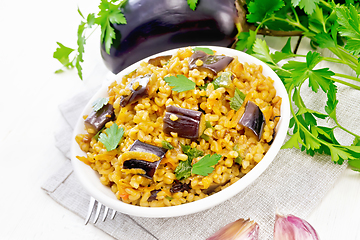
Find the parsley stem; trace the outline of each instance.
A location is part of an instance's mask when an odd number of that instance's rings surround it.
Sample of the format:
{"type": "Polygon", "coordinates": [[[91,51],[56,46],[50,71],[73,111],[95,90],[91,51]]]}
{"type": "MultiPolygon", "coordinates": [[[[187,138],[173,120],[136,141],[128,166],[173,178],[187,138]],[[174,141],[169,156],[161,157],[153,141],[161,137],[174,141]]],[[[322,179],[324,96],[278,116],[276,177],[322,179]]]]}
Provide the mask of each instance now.
{"type": "Polygon", "coordinates": [[[355,81],[360,82],[360,79],[358,77],[354,77],[349,75],[339,73],[335,73],[335,76],[349,79],[355,81]]]}
{"type": "Polygon", "coordinates": [[[99,26],[100,25],[96,25],[96,26],[93,30],[86,38],[87,41],[89,37],[96,31],[99,26]]]}
{"type": "Polygon", "coordinates": [[[360,136],[343,127],[344,126],[340,125],[336,118],[334,119],[333,119],[337,125],[337,127],[348,133],[353,136],[357,138],[360,138],[360,136]]]}
{"type": "Polygon", "coordinates": [[[291,9],[296,19],[296,22],[300,23],[300,21],[297,13],[296,12],[295,8],[291,6],[291,9]]]}
{"type": "Polygon", "coordinates": [[[349,62],[355,64],[357,67],[358,61],[356,58],[341,47],[339,46],[335,47],[329,47],[328,49],[332,52],[338,57],[348,63],[346,64],[348,65],[353,69],[355,70],[356,68],[355,69],[349,65],[349,62]]]}
{"type": "Polygon", "coordinates": [[[322,57],[323,60],[326,61],[330,62],[343,64],[347,65],[353,69],[354,66],[356,69],[356,65],[353,64],[348,62],[341,59],[329,57],[322,57]],[[350,63],[351,65],[351,66],[349,65],[350,63]]]}
{"type": "MultiPolygon", "coordinates": [[[[322,145],[329,146],[327,145],[331,145],[331,144],[325,141],[320,138],[315,137],[309,130],[309,129],[300,122],[292,106],[292,104],[290,104],[290,108],[294,119],[296,122],[296,124],[301,130],[304,134],[310,136],[313,140],[318,142],[322,145]]],[[[308,146],[304,141],[300,140],[302,142],[298,142],[301,144],[307,149],[311,149],[311,146],[308,146]]],[[[288,95],[289,95],[289,99],[291,102],[291,89],[288,95]]],[[[300,94],[300,90],[298,90],[297,93],[301,100],[300,94]]],[[[306,137],[305,138],[306,140],[306,137]]]]}
{"type": "MultiPolygon", "coordinates": [[[[312,137],[314,141],[315,140],[319,142],[319,143],[328,147],[331,146],[340,146],[337,144],[330,143],[326,141],[325,141],[320,138],[315,137],[309,130],[308,128],[301,123],[297,117],[297,115],[294,110],[292,104],[290,104],[290,109],[292,113],[293,117],[296,122],[296,125],[300,128],[303,133],[308,135],[312,137]]],[[[360,138],[358,135],[348,130],[342,126],[338,123],[337,119],[333,119],[337,125],[337,127],[338,127],[351,135],[357,138],[360,138]]],[[[288,91],[288,95],[290,103],[292,102],[292,97],[291,93],[294,88],[294,90],[297,89],[293,86],[295,85],[291,85],[288,91]]],[[[297,94],[297,97],[301,100],[302,100],[300,94],[300,86],[298,91],[294,91],[294,94],[297,94]]],[[[303,141],[299,142],[299,143],[303,145],[306,149],[310,149],[312,147],[308,147],[303,141]]]]}
{"type": "Polygon", "coordinates": [[[358,64],[358,59],[353,55],[346,50],[345,51],[344,47],[340,46],[337,46],[337,47],[341,52],[347,56],[349,60],[353,62],[354,64],[358,64]]]}
{"type": "Polygon", "coordinates": [[[333,9],[329,3],[323,0],[320,0],[320,3],[327,7],[327,8],[332,9],[333,9]]]}
{"type": "Polygon", "coordinates": [[[345,81],[340,80],[335,78],[331,78],[329,79],[335,82],[337,82],[342,84],[353,88],[357,90],[360,90],[360,86],[355,85],[347,82],[345,81]]]}
{"type": "Polygon", "coordinates": [[[272,17],[273,20],[283,21],[284,22],[288,23],[288,24],[298,28],[302,30],[304,32],[309,32],[309,30],[305,27],[298,21],[293,21],[289,19],[284,19],[277,17],[272,17]]]}
{"type": "MultiPolygon", "coordinates": [[[[352,68],[355,67],[356,69],[356,65],[354,65],[348,62],[341,59],[330,57],[322,57],[322,60],[329,62],[338,63],[347,65],[351,64],[351,66],[348,66],[352,68]]],[[[289,58],[292,57],[302,57],[306,58],[306,55],[297,54],[293,54],[295,55],[289,56],[289,58]]]]}

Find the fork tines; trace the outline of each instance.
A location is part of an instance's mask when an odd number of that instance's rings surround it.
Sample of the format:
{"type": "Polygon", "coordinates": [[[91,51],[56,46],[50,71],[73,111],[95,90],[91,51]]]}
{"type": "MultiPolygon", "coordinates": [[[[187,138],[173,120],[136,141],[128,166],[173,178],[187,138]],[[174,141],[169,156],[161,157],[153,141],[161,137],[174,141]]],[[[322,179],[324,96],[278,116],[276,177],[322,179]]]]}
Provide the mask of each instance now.
{"type": "MultiPolygon", "coordinates": [[[[100,215],[101,209],[103,205],[92,197],[91,196],[86,218],[85,219],[85,225],[88,224],[88,223],[95,208],[95,204],[96,206],[96,210],[95,215],[93,221],[94,225],[96,223],[100,215]]],[[[103,215],[102,221],[105,221],[109,211],[109,209],[107,206],[103,206],[105,207],[103,215]]],[[[116,212],[115,210],[112,210],[111,219],[114,219],[116,212]]]]}

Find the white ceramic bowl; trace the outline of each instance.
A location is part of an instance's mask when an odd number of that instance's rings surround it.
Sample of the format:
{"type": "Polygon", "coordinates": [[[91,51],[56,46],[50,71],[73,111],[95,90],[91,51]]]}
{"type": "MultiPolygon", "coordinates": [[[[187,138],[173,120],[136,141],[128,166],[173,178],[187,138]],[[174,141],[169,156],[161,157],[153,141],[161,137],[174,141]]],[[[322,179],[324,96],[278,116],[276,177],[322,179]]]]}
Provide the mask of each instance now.
{"type": "MultiPolygon", "coordinates": [[[[277,91],[277,95],[282,98],[281,113],[281,117],[276,129],[276,136],[270,148],[260,163],[259,163],[247,174],[235,183],[221,191],[215,194],[194,202],[184,204],[177,206],[152,208],[131,205],[118,200],[110,189],[100,183],[99,174],[82,162],[77,159],[76,156],[83,156],[86,154],[81,151],[75,140],[75,136],[80,133],[85,133],[84,128],[84,122],[82,116],[90,112],[92,102],[101,97],[107,97],[107,86],[103,86],[92,98],[86,106],[81,115],[75,127],[71,149],[71,158],[75,173],[87,192],[97,200],[103,204],[117,211],[134,216],[145,217],[172,217],[191,214],[205,210],[221,203],[237,194],[247,187],[261,175],[275,158],[283,143],[287,133],[290,117],[290,109],[288,97],[285,87],[274,71],[263,62],[243,52],[228,48],[209,46],[201,46],[214,50],[219,54],[223,54],[227,56],[237,56],[240,62],[254,63],[263,66],[263,75],[271,77],[274,81],[274,86],[277,91]]],[[[125,75],[133,71],[139,66],[140,62],[137,62],[117,74],[116,79],[120,79],[125,75]]],[[[172,55],[177,49],[162,52],[147,58],[141,61],[146,61],[150,58],[165,55],[172,55]]]]}

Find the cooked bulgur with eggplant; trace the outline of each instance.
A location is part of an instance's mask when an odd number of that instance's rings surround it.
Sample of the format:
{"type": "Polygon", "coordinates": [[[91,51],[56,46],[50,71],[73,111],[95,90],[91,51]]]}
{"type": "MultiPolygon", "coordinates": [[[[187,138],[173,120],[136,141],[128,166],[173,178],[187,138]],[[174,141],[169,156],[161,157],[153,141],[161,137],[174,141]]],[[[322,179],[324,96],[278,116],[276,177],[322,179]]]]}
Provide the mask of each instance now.
{"type": "Polygon", "coordinates": [[[110,187],[118,199],[126,203],[146,207],[161,207],[177,205],[198,200],[220,191],[238,180],[256,166],[267,152],[275,136],[275,128],[279,120],[281,99],[276,93],[272,79],[262,74],[262,66],[253,64],[243,63],[236,57],[220,55],[210,49],[189,47],[177,50],[172,56],[162,56],[142,62],[136,70],[110,84],[108,88],[108,97],[99,99],[94,102],[92,112],[84,117],[85,134],[78,134],[75,139],[86,155],[76,157],[99,173],[101,183],[110,187]]]}

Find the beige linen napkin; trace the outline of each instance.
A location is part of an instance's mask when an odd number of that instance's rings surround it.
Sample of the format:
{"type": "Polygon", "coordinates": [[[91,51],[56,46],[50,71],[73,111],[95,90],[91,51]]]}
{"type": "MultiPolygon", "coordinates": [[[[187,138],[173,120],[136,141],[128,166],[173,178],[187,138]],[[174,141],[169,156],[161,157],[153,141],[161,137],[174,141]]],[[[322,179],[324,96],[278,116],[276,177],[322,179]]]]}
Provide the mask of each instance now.
{"type": "MultiPolygon", "coordinates": [[[[116,239],[126,240],[124,239],[141,240],[147,239],[172,240],[198,240],[205,239],[226,224],[241,218],[251,218],[260,224],[260,240],[272,239],[275,212],[286,214],[290,213],[305,218],[319,203],[346,167],[346,164],[340,165],[332,163],[329,156],[321,155],[310,156],[296,149],[285,149],[280,151],[276,158],[266,171],[250,186],[229,200],[217,206],[205,211],[191,215],[172,218],[147,218],[135,217],[117,213],[115,220],[97,221],[96,226],[116,239]]],[[[73,172],[70,160],[53,176],[42,186],[46,193],[61,205],[84,218],[86,214],[90,197],[81,186],[73,172]]],[[[72,129],[84,106],[94,92],[88,91],[77,95],[59,107],[63,117],[62,126],[55,135],[58,149],[63,150],[64,156],[69,157],[69,147],[71,140],[72,129]]],[[[338,113],[340,122],[345,126],[355,127],[351,123],[360,121],[360,116],[354,113],[353,107],[360,105],[357,96],[357,91],[346,88],[339,88],[338,96],[340,100],[338,113]]],[[[302,93],[310,108],[324,112],[323,107],[325,96],[321,94],[314,94],[305,88],[302,93]]],[[[346,144],[351,144],[351,137],[340,132],[337,137],[340,142],[346,144]]]]}

